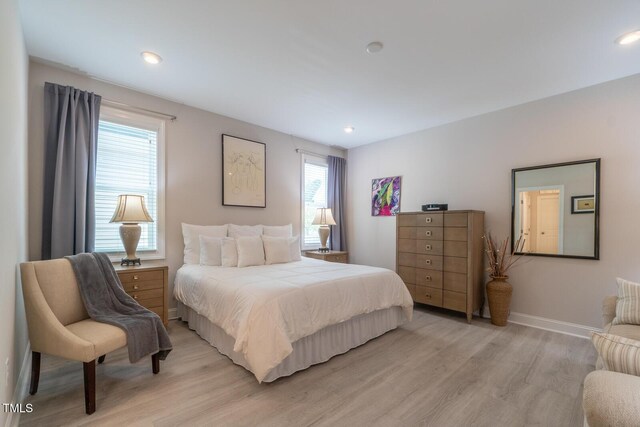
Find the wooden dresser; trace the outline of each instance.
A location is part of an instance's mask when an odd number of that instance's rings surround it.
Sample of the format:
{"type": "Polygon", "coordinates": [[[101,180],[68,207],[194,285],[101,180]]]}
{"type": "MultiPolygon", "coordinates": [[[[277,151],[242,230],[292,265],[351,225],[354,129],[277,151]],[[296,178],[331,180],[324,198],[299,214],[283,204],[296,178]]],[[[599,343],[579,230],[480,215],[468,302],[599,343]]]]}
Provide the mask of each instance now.
{"type": "Polygon", "coordinates": [[[302,253],[306,257],[315,258],[313,259],[318,259],[330,262],[344,263],[348,263],[348,252],[344,251],[330,251],[326,252],[316,251],[306,251],[302,253]]]}
{"type": "Polygon", "coordinates": [[[151,261],[143,262],[142,266],[127,266],[113,265],[126,292],[139,302],[138,303],[159,315],[163,321],[164,325],[168,327],[168,267],[164,264],[151,261]]]}
{"type": "Polygon", "coordinates": [[[401,213],[397,215],[397,245],[396,270],[405,283],[415,302],[441,307],[466,313],[469,323],[475,310],[482,310],[484,295],[484,260],[483,255],[484,211],[459,211],[401,213]]]}

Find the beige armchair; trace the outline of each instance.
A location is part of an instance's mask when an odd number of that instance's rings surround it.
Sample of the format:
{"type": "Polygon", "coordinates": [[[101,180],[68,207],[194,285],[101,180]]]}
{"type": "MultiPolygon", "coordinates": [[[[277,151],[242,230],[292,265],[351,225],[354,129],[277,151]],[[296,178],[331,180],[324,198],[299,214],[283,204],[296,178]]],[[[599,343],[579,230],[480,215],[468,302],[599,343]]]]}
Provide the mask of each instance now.
{"type": "MultiPolygon", "coordinates": [[[[32,366],[30,392],[33,396],[37,391],[40,372],[40,360],[43,353],[83,362],[86,414],[95,413],[95,389],[96,359],[102,364],[107,353],[126,346],[126,335],[123,330],[115,326],[91,320],[85,309],[71,264],[66,258],[56,260],[31,262],[20,264],[26,313],[32,352],[32,366]]],[[[157,354],[152,356],[153,374],[159,373],[159,359],[157,354]]]]}

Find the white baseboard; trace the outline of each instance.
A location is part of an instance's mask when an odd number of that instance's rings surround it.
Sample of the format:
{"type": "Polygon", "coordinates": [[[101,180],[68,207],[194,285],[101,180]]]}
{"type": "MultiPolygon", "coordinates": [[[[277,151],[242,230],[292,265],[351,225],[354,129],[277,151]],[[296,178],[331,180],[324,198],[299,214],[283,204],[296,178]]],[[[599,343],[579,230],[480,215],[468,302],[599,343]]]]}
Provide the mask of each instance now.
{"type": "MultiPolygon", "coordinates": [[[[601,331],[601,329],[573,323],[515,312],[511,312],[509,316],[508,322],[564,334],[581,338],[590,339],[591,333],[593,331],[601,331]]],[[[490,318],[489,309],[485,306],[484,315],[485,318],[490,318]]]]}
{"type": "Polygon", "coordinates": [[[171,320],[178,319],[177,308],[169,308],[168,311],[168,316],[169,320],[171,320]]]}
{"type": "MultiPolygon", "coordinates": [[[[27,346],[18,378],[16,384],[11,403],[12,405],[23,404],[28,394],[31,366],[31,359],[32,357],[30,345],[28,342],[27,346]]],[[[19,425],[20,413],[18,412],[9,412],[5,423],[5,427],[16,427],[19,425]]]]}

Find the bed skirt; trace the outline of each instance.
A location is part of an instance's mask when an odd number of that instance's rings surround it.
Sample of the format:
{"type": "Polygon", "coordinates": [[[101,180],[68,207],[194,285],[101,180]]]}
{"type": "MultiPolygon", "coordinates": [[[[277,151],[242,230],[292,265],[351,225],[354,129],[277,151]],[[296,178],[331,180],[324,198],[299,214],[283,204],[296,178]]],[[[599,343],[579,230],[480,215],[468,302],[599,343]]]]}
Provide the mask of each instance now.
{"type": "MultiPolygon", "coordinates": [[[[307,368],[312,365],[325,362],[335,355],[342,354],[403,324],[406,320],[405,316],[401,307],[393,307],[357,316],[344,322],[328,326],[309,336],[300,339],[292,344],[293,350],[281,363],[270,371],[263,381],[269,382],[307,368]]],[[[189,328],[196,331],[198,335],[207,341],[221,353],[229,358],[235,363],[250,371],[247,363],[243,355],[233,350],[235,340],[222,329],[194,311],[187,306],[178,301],[178,316],[184,321],[188,322],[189,328]]]]}

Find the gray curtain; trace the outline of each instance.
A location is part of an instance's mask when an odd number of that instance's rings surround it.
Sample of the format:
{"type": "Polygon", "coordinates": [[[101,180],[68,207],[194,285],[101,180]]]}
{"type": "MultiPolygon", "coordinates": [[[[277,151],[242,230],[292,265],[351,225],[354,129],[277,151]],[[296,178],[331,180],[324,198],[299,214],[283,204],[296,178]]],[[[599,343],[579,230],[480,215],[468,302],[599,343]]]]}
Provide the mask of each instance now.
{"type": "Polygon", "coordinates": [[[45,87],[44,111],[45,135],[44,195],[42,238],[42,259],[52,259],[94,250],[95,220],[94,216],[97,137],[101,96],[71,87],[46,82],[45,87]]]}
{"type": "Polygon", "coordinates": [[[340,157],[328,156],[328,206],[331,210],[337,225],[331,227],[330,244],[330,250],[347,251],[345,207],[344,201],[346,190],[346,160],[340,157]]]}

